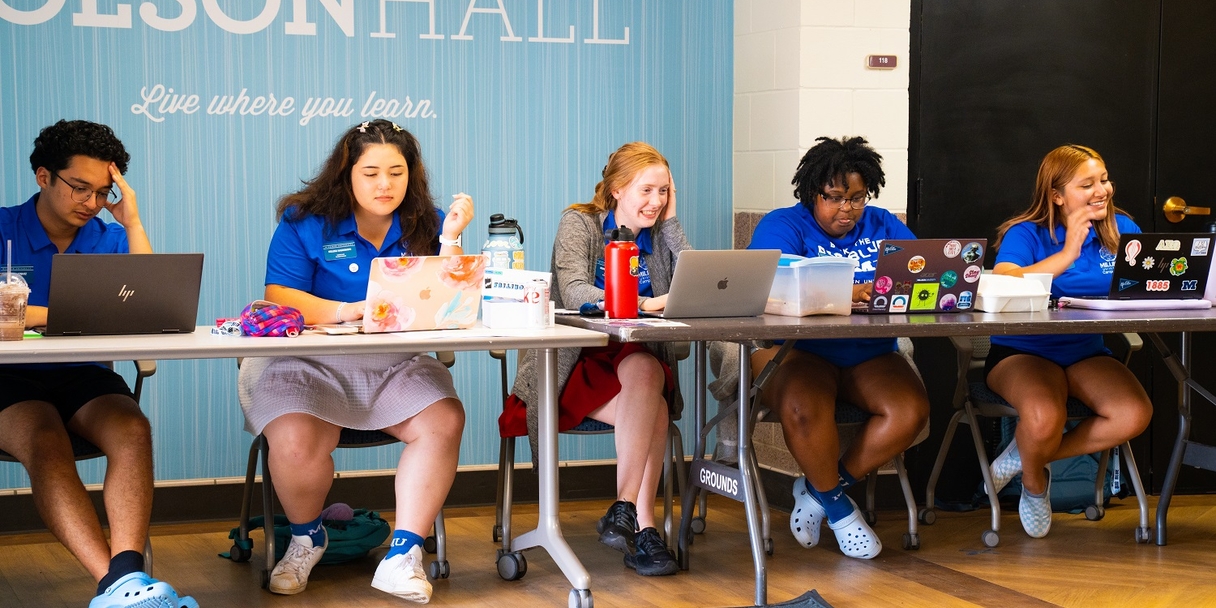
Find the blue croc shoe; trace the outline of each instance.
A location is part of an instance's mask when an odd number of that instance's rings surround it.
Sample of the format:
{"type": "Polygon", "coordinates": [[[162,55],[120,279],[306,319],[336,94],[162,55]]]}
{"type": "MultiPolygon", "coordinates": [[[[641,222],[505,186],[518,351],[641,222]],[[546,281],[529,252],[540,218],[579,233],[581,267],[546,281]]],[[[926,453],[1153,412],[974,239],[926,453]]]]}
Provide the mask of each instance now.
{"type": "Polygon", "coordinates": [[[150,577],[145,572],[134,572],[124,576],[114,583],[102,594],[95,597],[89,604],[89,608],[199,608],[199,604],[189,596],[179,598],[177,592],[169,584],[150,577]]]}

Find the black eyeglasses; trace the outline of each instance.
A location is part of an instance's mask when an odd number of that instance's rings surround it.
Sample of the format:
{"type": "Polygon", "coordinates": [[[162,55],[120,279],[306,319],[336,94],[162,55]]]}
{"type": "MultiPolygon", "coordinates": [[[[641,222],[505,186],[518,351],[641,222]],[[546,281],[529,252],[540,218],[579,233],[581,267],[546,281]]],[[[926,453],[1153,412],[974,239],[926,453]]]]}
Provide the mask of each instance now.
{"type": "Polygon", "coordinates": [[[95,197],[100,197],[104,203],[115,204],[121,200],[121,194],[119,190],[111,188],[95,191],[89,188],[81,186],[74,186],[66,181],[55,171],[50,172],[60,181],[72,188],[71,196],[74,201],[82,204],[90,201],[95,197]]]}
{"type": "Polygon", "coordinates": [[[841,196],[830,195],[824,192],[820,192],[821,198],[832,205],[843,209],[846,204],[854,210],[858,210],[863,209],[871,198],[869,194],[867,193],[848,198],[841,196]]]}

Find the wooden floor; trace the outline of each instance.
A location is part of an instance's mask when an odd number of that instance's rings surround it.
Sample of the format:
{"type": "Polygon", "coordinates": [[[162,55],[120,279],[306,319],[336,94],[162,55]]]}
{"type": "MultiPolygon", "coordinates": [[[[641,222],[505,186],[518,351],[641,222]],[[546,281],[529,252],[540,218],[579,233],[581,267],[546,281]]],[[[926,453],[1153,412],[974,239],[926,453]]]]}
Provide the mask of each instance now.
{"type": "MultiPolygon", "coordinates": [[[[1002,542],[997,549],[984,549],[979,536],[989,526],[987,513],[940,513],[934,526],[922,526],[920,551],[904,551],[899,546],[907,524],[902,512],[882,512],[876,529],[884,543],[884,552],[872,562],[843,558],[826,526],[822,546],[810,550],[799,547],[787,530],[788,514],[773,512],[775,555],[768,560],[769,602],[785,601],[813,588],[835,607],[904,606],[1057,606],[1080,607],[1129,606],[1216,606],[1216,497],[1178,497],[1171,511],[1170,546],[1136,545],[1132,534],[1138,517],[1134,501],[1114,502],[1101,522],[1090,522],[1080,515],[1056,515],[1050,536],[1041,540],[1030,539],[1021,530],[1015,514],[1004,515],[1002,542]]],[[[562,505],[562,524],[567,538],[590,572],[596,607],[622,606],[741,606],[753,603],[753,578],[741,505],[716,497],[711,501],[708,530],[696,539],[691,570],[669,577],[641,578],[623,566],[620,554],[598,544],[593,524],[607,507],[607,502],[569,502],[562,505]]],[[[233,522],[216,522],[154,527],[156,574],[197,599],[204,608],[260,606],[325,607],[339,608],[397,606],[404,604],[368,586],[376,563],[373,556],[347,565],[317,567],[304,594],[292,597],[275,596],[260,589],[258,566],[232,563],[215,556],[231,545],[226,535],[233,522]]],[[[490,536],[492,507],[447,510],[451,579],[436,582],[433,606],[565,606],[569,585],[551,560],[538,551],[528,551],[528,574],[517,583],[498,578],[490,536]]],[[[84,606],[95,590],[91,579],[66,551],[46,534],[0,535],[0,607],[84,606]]],[[[515,521],[518,530],[535,523],[535,507],[519,506],[515,521]]],[[[262,556],[260,541],[255,547],[254,563],[262,556]]]]}

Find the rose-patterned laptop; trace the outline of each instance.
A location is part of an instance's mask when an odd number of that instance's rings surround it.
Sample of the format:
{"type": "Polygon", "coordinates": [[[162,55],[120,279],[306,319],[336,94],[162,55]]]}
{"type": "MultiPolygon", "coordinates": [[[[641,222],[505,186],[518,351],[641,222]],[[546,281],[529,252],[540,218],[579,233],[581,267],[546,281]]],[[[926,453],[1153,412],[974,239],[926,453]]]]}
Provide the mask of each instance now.
{"type": "Polygon", "coordinates": [[[391,257],[376,258],[372,261],[362,327],[365,334],[402,331],[467,328],[476,323],[480,306],[483,277],[486,261],[482,255],[457,255],[459,256],[391,257]]]}

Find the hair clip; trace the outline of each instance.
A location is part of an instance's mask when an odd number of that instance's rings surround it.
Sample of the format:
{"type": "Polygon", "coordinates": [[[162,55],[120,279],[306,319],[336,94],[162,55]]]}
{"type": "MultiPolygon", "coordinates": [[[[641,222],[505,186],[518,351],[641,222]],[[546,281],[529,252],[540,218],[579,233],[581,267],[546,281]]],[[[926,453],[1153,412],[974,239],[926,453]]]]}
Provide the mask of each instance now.
{"type": "Polygon", "coordinates": [[[394,130],[394,131],[399,132],[403,131],[403,128],[398,125],[398,124],[394,122],[392,123],[391,123],[394,130]]]}
{"type": "Polygon", "coordinates": [[[366,129],[370,126],[370,121],[365,121],[358,127],[357,128],[358,131],[362,133],[367,133],[366,129]]]}

